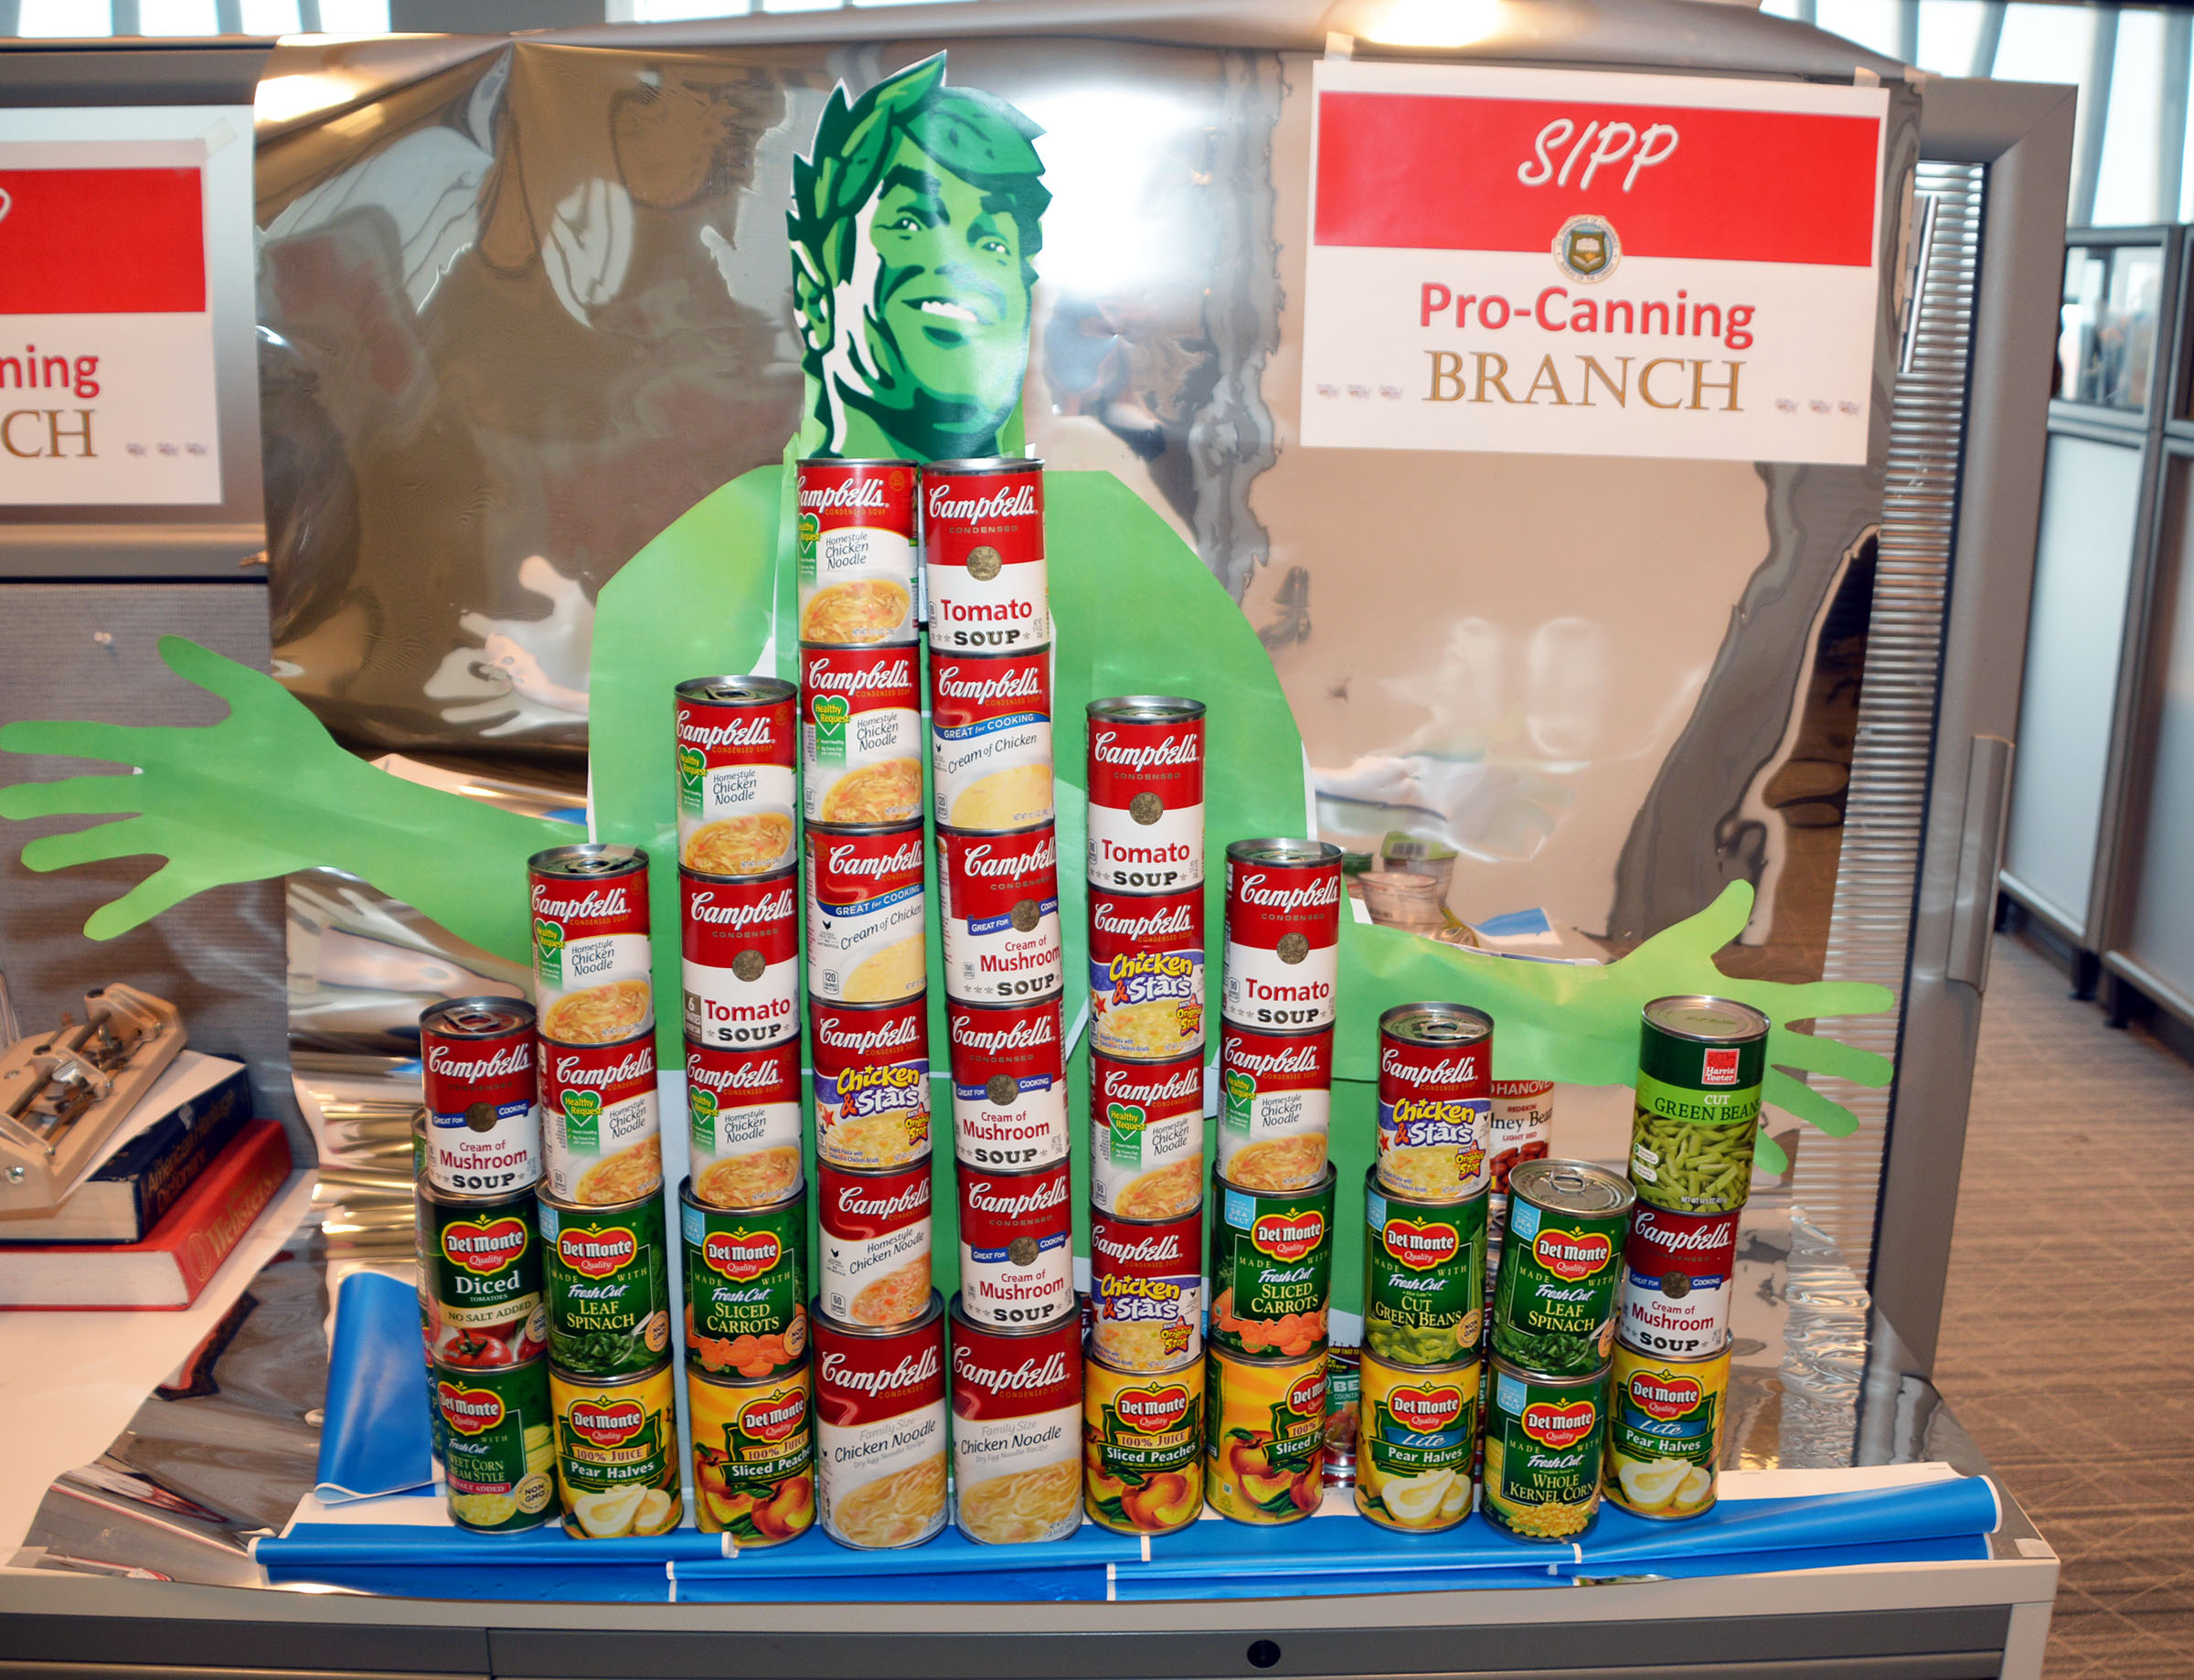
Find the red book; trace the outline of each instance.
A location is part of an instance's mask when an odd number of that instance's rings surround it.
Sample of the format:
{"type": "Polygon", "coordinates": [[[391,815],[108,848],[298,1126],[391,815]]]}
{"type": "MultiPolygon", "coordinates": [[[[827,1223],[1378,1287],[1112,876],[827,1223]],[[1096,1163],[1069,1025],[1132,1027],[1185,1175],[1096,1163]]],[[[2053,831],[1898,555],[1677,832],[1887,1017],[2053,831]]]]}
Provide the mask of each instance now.
{"type": "Polygon", "coordinates": [[[141,1242],[128,1244],[23,1245],[0,1249],[0,1308],[54,1310],[110,1309],[182,1309],[191,1303],[286,1183],[293,1162],[282,1126],[269,1120],[247,1123],[212,1164],[141,1242]]]}

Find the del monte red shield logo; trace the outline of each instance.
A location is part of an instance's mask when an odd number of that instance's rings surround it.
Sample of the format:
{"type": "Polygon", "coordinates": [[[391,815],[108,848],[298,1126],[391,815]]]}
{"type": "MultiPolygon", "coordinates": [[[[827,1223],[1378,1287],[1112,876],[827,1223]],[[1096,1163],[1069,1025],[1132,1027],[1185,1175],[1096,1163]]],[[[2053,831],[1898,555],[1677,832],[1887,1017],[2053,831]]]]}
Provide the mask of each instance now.
{"type": "Polygon", "coordinates": [[[437,1403],[446,1425],[463,1436],[474,1436],[501,1423],[506,1413],[501,1398],[490,1390],[443,1381],[438,1384],[437,1403]]]}
{"type": "Polygon", "coordinates": [[[604,1448],[620,1445],[638,1433],[646,1420],[646,1411],[636,1399],[609,1401],[579,1400],[571,1405],[565,1415],[569,1429],[592,1445],[604,1448]]]}
{"type": "Polygon", "coordinates": [[[1464,1402],[1460,1389],[1454,1386],[1432,1387],[1401,1387],[1389,1392],[1386,1404],[1393,1419],[1408,1430],[1423,1434],[1434,1434],[1454,1427],[1462,1416],[1464,1402]]]}
{"type": "Polygon", "coordinates": [[[1676,1420],[1699,1409],[1704,1392],[1698,1378],[1662,1372],[1638,1371],[1629,1378],[1628,1390],[1632,1402],[1652,1418],[1665,1421],[1676,1420]]]}
{"type": "Polygon", "coordinates": [[[771,1443],[782,1442],[804,1428],[807,1412],[807,1396],[800,1389],[789,1393],[768,1396],[747,1403],[739,1413],[738,1430],[750,1439],[771,1443]]]}
{"type": "Polygon", "coordinates": [[[1454,1225],[1390,1217],[1381,1234],[1382,1245],[1392,1259],[1412,1271],[1424,1271],[1452,1260],[1460,1250],[1461,1239],[1454,1225]]]}
{"type": "Polygon", "coordinates": [[[516,1217],[506,1217],[453,1222],[442,1229],[443,1252],[450,1262],[474,1275],[488,1276],[506,1271],[524,1254],[527,1241],[527,1226],[516,1217]]]}
{"type": "Polygon", "coordinates": [[[708,1233],[702,1251],[707,1264],[720,1274],[736,1281],[750,1281],[775,1269],[782,1256],[781,1241],[772,1232],[739,1230],[708,1233]]]}
{"type": "Polygon", "coordinates": [[[1255,1218],[1250,1233],[1254,1249],[1284,1263],[1296,1263],[1315,1250],[1324,1240],[1326,1227],[1324,1214],[1315,1208],[1297,1212],[1262,1214],[1255,1218]]]}
{"type": "Polygon", "coordinates": [[[1144,1433],[1169,1432],[1184,1424],[1193,1401],[1188,1388],[1180,1384],[1156,1384],[1121,1390],[1114,1399],[1114,1412],[1121,1421],[1144,1433]]]}
{"type": "Polygon", "coordinates": [[[1326,1380],[1324,1369],[1320,1368],[1298,1379],[1287,1394],[1286,1404],[1290,1413],[1305,1417],[1324,1416],[1326,1401],[1326,1380]]]}
{"type": "Polygon", "coordinates": [[[628,1228],[615,1227],[602,1230],[565,1229],[559,1232],[557,1249],[559,1261],[570,1270],[590,1279],[602,1279],[630,1265],[639,1251],[635,1234],[628,1228]]]}
{"type": "Polygon", "coordinates": [[[1541,1229],[1533,1245],[1533,1253],[1539,1263],[1552,1275],[1568,1281],[1579,1281],[1604,1270],[1613,1260],[1613,1240],[1607,1234],[1549,1228],[1541,1229]]]}
{"type": "Polygon", "coordinates": [[[1520,1418],[1521,1428],[1528,1436],[1554,1450],[1567,1450],[1592,1433],[1598,1425],[1597,1409],[1591,1400],[1580,1400],[1566,1402],[1539,1401],[1528,1404],[1520,1418]]]}

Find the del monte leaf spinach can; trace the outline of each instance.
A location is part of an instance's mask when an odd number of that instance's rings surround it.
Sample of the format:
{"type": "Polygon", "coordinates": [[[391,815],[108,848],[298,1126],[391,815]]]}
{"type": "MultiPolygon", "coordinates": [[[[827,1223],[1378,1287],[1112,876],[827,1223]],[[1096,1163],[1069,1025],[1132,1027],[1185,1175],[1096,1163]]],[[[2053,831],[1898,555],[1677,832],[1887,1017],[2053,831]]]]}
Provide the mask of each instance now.
{"type": "Polygon", "coordinates": [[[1365,1337],[1372,1351],[1384,1359],[1414,1365],[1443,1363],[1475,1354],[1481,1339],[1489,1207],[1488,1191],[1451,1202],[1404,1196],[1381,1186],[1376,1164],[1367,1169],[1364,1297],[1365,1337]]]}
{"type": "Polygon", "coordinates": [[[1772,1023],[1761,1011],[1732,1000],[1688,994],[1653,1000],[1644,1008],[1630,1168],[1640,1201],[1677,1213],[1718,1213],[1741,1207],[1748,1198],[1772,1023]]]}
{"type": "Polygon", "coordinates": [[[1547,1158],[1523,1163],[1512,1172],[1507,1233],[1495,1295],[1491,1339],[1495,1352],[1535,1370],[1564,1374],[1596,1369],[1605,1364],[1614,1335],[1622,1253],[1635,1194],[1622,1175],[1588,1163],[1547,1158]]]}
{"type": "Polygon", "coordinates": [[[665,1209],[659,1194],[651,1193],[622,1206],[604,1207],[565,1204],[543,1194],[538,1207],[548,1289],[549,1355],[560,1368],[591,1376],[615,1377],[646,1370],[665,1358],[670,1342],[665,1209]]]}

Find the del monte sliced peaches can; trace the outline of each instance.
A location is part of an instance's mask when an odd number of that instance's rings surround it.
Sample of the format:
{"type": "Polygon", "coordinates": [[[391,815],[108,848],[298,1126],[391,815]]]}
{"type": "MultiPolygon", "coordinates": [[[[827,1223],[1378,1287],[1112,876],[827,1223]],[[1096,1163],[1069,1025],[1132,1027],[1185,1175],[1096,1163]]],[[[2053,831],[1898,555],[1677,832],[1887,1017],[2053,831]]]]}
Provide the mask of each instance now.
{"type": "Polygon", "coordinates": [[[1202,1508],[1204,1479],[1203,1407],[1207,1378],[1201,1356],[1176,1370],[1155,1374],[1127,1371],[1092,1354],[1084,1363],[1082,1416],[1084,1507],[1093,1523],[1124,1534],[1171,1533],[1197,1520],[1202,1508]]]}
{"type": "Polygon", "coordinates": [[[1218,1514],[1244,1523],[1267,1526],[1294,1522],[1310,1515],[1322,1501],[1327,1393],[1326,1349],[1322,1343],[1305,1356],[1280,1359],[1245,1359],[1214,1348],[1206,1355],[1208,1461],[1205,1497],[1218,1514]]]}
{"type": "Polygon", "coordinates": [[[750,1380],[712,1377],[688,1366],[687,1383],[698,1528],[705,1533],[730,1533],[740,1550],[780,1544],[804,1532],[815,1521],[814,1441],[810,1375],[804,1361],[780,1375],[750,1380]]]}

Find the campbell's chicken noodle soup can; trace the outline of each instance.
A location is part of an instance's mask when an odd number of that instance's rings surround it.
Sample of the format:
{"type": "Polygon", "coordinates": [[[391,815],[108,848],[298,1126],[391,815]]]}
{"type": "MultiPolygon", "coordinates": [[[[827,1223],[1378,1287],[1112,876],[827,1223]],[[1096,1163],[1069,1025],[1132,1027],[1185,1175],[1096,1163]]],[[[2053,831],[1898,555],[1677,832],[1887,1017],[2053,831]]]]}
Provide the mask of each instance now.
{"type": "Polygon", "coordinates": [[[812,824],[805,829],[806,964],[810,996],[847,1004],[886,1004],[915,996],[926,985],[926,850],[922,824],[919,823],[888,828],[833,829],[812,824]]]}
{"type": "Polygon", "coordinates": [[[793,864],[796,810],[796,690],[791,683],[762,675],[729,675],[691,679],[677,685],[675,698],[679,863],[685,868],[713,875],[770,874],[793,864]]]}
{"type": "Polygon", "coordinates": [[[430,1358],[444,1366],[466,1367],[506,1366],[534,1359],[547,1350],[548,1324],[536,1196],[530,1188],[491,1198],[458,1197],[422,1185],[417,1192],[418,1252],[421,1282],[421,1297],[430,1358]]]}
{"type": "Polygon", "coordinates": [[[1092,1048],[1119,1059],[1165,1060],[1204,1048],[1206,1004],[1203,898],[1201,886],[1166,894],[1129,893],[1092,885],[1089,896],[1089,976],[1092,1048]]]}
{"type": "Polygon", "coordinates": [[[808,821],[844,826],[905,824],[921,817],[924,740],[919,678],[919,649],[910,646],[850,649],[802,647],[800,654],[803,812],[808,821]]]}
{"type": "Polygon", "coordinates": [[[1204,1172],[1204,1066],[1199,1055],[1167,1063],[1121,1062],[1093,1053],[1091,1058],[1090,1196],[1094,1208],[1133,1218],[1170,1218],[1189,1212],[1201,1205],[1204,1172]]]}
{"type": "Polygon", "coordinates": [[[1042,462],[1020,457],[932,461],[922,469],[922,525],[930,647],[933,658],[940,653],[1016,651],[1049,643],[1049,613],[1044,527],[1042,462]]]}
{"type": "Polygon", "coordinates": [[[810,1005],[810,1042],[818,1157],[835,1165],[857,1169],[889,1168],[929,1158],[932,1146],[926,994],[920,994],[900,1003],[865,1006],[840,1005],[815,1000],[810,1005]]]}
{"type": "Polygon", "coordinates": [[[889,1549],[919,1545],[938,1532],[946,1520],[948,1451],[944,1304],[933,1292],[906,1322],[889,1327],[849,1325],[818,1312],[814,1331],[819,1510],[824,1529],[838,1543],[860,1549],[889,1549]]]}
{"type": "Polygon", "coordinates": [[[1203,1417],[1206,1375],[1201,1355],[1170,1372],[1150,1373],[1122,1368],[1092,1352],[1083,1364],[1083,1418],[1084,1507],[1093,1523],[1127,1535],[1173,1533],[1198,1520],[1203,1504],[1204,1460],[1203,1417]]]}
{"type": "Polygon", "coordinates": [[[698,1527],[703,1534],[729,1533],[740,1552],[780,1544],[802,1534],[815,1522],[813,1408],[810,1371],[804,1361],[783,1374],[750,1379],[712,1376],[688,1366],[686,1376],[698,1527]]]}
{"type": "Polygon", "coordinates": [[[591,1206],[623,1203],[658,1186],[663,1176],[655,1041],[652,1033],[614,1044],[575,1046],[542,1042],[539,1050],[547,1190],[563,1201],[591,1206]]]}
{"type": "Polygon", "coordinates": [[[1063,1159],[1046,1166],[1017,1173],[957,1165],[961,1282],[960,1309],[974,1323],[999,1328],[1043,1324],[1072,1311],[1074,1301],[1071,1245],[1072,1216],[1069,1163],[1063,1159]]]}
{"type": "Polygon", "coordinates": [[[970,1166],[1027,1168],[1065,1160],[1070,1153],[1070,1126],[1065,1070],[1062,1002],[1058,996],[1008,1004],[975,1004],[948,1000],[947,1015],[956,1158],[970,1166]]]}
{"type": "Polygon", "coordinates": [[[1217,1134],[1219,1170],[1228,1180],[1251,1188],[1284,1191],[1310,1186],[1324,1173],[1328,1156],[1335,1029],[1331,1026],[1301,1033],[1263,1032],[1227,1019],[1221,1024],[1219,1070],[1220,1111],[1217,1134]]]}
{"type": "Polygon", "coordinates": [[[918,1317],[932,1293],[932,1217],[930,1161],[926,1156],[904,1166],[882,1171],[854,1171],[821,1162],[817,1173],[822,1243],[818,1278],[822,1310],[842,1324],[882,1329],[918,1317]]]}
{"type": "Polygon", "coordinates": [[[726,1049],[686,1040],[685,1048],[689,1155],[695,1195],[705,1205],[727,1208],[757,1207],[775,1203],[797,1186],[801,1180],[803,1132],[800,1047],[796,1040],[756,1048],[726,1049]]]}
{"type": "Polygon", "coordinates": [[[1506,1194],[1510,1170],[1524,1160],[1546,1158],[1549,1153],[1554,1108],[1554,1084],[1548,1080],[1494,1080],[1490,1088],[1489,1134],[1491,1184],[1496,1193],[1506,1194]]]}
{"type": "Polygon", "coordinates": [[[1201,1355],[1203,1237],[1200,1209],[1163,1220],[1137,1220],[1093,1209],[1091,1220],[1091,1351],[1123,1372],[1156,1372],[1180,1369],[1201,1355]]]}
{"type": "Polygon", "coordinates": [[[536,1011],[525,1000],[494,996],[452,999],[428,1008],[420,1017],[421,1074],[424,1098],[419,1169],[427,1182],[441,1189],[464,1195],[492,1195],[531,1186],[543,1173],[541,1126],[535,1060],[536,1011]]]}
{"type": "Polygon", "coordinates": [[[635,846],[587,843],[550,848],[529,858],[533,964],[539,1037],[565,1044],[604,1044],[648,1031],[654,1024],[646,854],[635,846]]]}
{"type": "Polygon", "coordinates": [[[916,505],[918,471],[911,462],[895,459],[804,458],[797,464],[797,564],[800,641],[836,647],[912,643],[918,635],[916,505]]]}
{"type": "Polygon", "coordinates": [[[980,1544],[1029,1544],[1061,1538],[1081,1525],[1082,1482],[1081,1419],[1082,1363],[1079,1320],[1069,1294],[1069,1311],[1029,1324],[1004,1327],[985,1322],[955,1295],[951,1314],[951,1392],[955,1519],[964,1535],[980,1544]]]}
{"type": "Polygon", "coordinates": [[[1728,1345],[1741,1212],[1677,1214],[1642,1202],[1634,1205],[1624,1245],[1617,1339],[1645,1353],[1678,1358],[1708,1356],[1728,1345]]]}
{"type": "Polygon", "coordinates": [[[1474,1195],[1490,1183],[1490,1098],[1493,1021],[1481,1011],[1447,1002],[1400,1005],[1380,1015],[1378,1106],[1379,1176],[1383,1186],[1404,1195],[1445,1198],[1474,1195]]]}
{"type": "Polygon", "coordinates": [[[1048,824],[1014,834],[968,835],[940,827],[937,832],[943,904],[943,972],[947,996],[963,1002],[996,1003],[1053,995],[1064,985],[1055,828],[1048,824]]]}
{"type": "Polygon", "coordinates": [[[1054,815],[1050,649],[1038,646],[1003,654],[964,654],[932,651],[929,665],[934,816],[939,824],[967,832],[1001,833],[1050,822],[1054,815]]]}
{"type": "Polygon", "coordinates": [[[748,1047],[796,1039],[798,1020],[799,888],[793,870],[760,877],[716,877],[682,870],[681,970],[686,1037],[716,1047],[748,1047]]]}
{"type": "Polygon", "coordinates": [[[1245,1358],[1215,1347],[1206,1354],[1207,1499],[1214,1512],[1237,1521],[1263,1526],[1289,1523],[1309,1516],[1322,1502],[1327,1404],[1326,1349],[1322,1343],[1305,1354],[1283,1358],[1245,1358]]]}
{"type": "Polygon", "coordinates": [[[1087,816],[1088,872],[1091,887],[1124,891],[1170,892],[1201,885],[1204,878],[1205,704],[1178,696],[1134,696],[1092,700],[1087,709],[1087,816]]]}
{"type": "Polygon", "coordinates": [[[1297,1030],[1331,1026],[1336,1018],[1339,909],[1341,895],[1340,850],[1330,844],[1292,839],[1253,839],[1230,843],[1227,849],[1222,1011],[1227,1017],[1251,1026],[1297,1030]]]}

